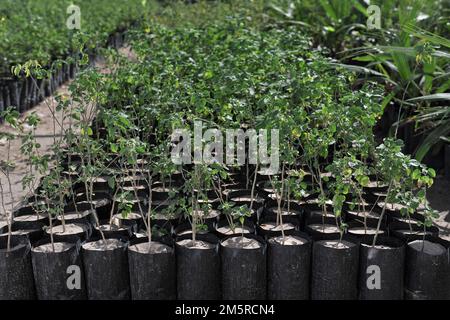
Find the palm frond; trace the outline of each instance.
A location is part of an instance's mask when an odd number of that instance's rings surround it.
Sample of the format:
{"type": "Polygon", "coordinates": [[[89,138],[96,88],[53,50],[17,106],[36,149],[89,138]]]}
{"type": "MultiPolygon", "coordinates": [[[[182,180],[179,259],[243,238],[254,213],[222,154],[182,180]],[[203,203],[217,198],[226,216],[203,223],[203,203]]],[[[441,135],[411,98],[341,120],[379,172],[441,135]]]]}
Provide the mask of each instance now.
{"type": "Polygon", "coordinates": [[[436,93],[438,94],[434,94],[423,96],[413,98],[406,100],[411,102],[418,101],[426,101],[431,102],[445,100],[450,100],[450,93],[436,93]]]}
{"type": "Polygon", "coordinates": [[[449,119],[443,123],[430,132],[417,150],[415,154],[415,158],[419,161],[422,161],[425,156],[434,145],[442,139],[442,137],[447,137],[450,133],[450,119],[449,119]]]}
{"type": "Polygon", "coordinates": [[[434,44],[440,45],[445,47],[450,48],[450,40],[447,39],[436,34],[423,29],[415,25],[409,23],[402,26],[402,29],[418,38],[422,39],[434,44]]]}

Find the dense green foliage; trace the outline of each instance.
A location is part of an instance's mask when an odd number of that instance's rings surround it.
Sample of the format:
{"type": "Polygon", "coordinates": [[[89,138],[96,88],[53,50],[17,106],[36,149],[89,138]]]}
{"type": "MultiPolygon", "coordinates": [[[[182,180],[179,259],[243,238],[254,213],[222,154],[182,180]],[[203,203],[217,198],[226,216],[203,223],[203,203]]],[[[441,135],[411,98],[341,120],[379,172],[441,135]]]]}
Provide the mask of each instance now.
{"type": "Polygon", "coordinates": [[[232,1],[200,1],[193,5],[187,5],[182,1],[163,1],[164,5],[157,5],[149,1],[150,8],[148,18],[170,27],[195,26],[207,25],[209,21],[216,21],[233,14],[237,14],[246,19],[254,26],[261,29],[272,28],[282,29],[295,27],[298,31],[310,36],[313,45],[338,60],[338,64],[358,74],[356,81],[377,81],[387,87],[382,106],[394,114],[389,135],[407,138],[408,151],[415,154],[418,159],[422,159],[430,150],[438,151],[442,141],[447,141],[450,129],[447,103],[449,99],[448,91],[450,84],[448,77],[449,70],[448,35],[450,31],[450,7],[448,1],[394,0],[371,1],[370,4],[380,6],[380,28],[370,29],[367,25],[369,17],[375,13],[368,10],[369,6],[368,2],[360,0],[341,1],[337,0],[312,1],[308,0],[257,0],[240,2],[232,1]],[[413,131],[419,135],[418,139],[421,144],[415,149],[410,137],[402,131],[405,126],[405,132],[413,131]]]}
{"type": "MultiPolygon", "coordinates": [[[[331,201],[338,225],[345,231],[345,223],[340,220],[343,201],[350,199],[358,201],[370,178],[375,177],[390,186],[388,200],[412,209],[403,213],[407,215],[415,212],[419,204],[424,205],[426,188],[431,185],[434,172],[401,153],[401,141],[387,140],[378,147],[372,131],[382,112],[382,88],[373,83],[368,83],[355,91],[352,85],[355,79],[354,74],[330,65],[330,60],[311,48],[309,40],[294,28],[258,30],[252,27],[252,23],[242,17],[227,19],[201,28],[169,27],[151,23],[143,25],[130,36],[130,42],[137,59],[131,60],[116,54],[109,57],[115,64],[114,73],[100,74],[92,70],[85,71],[72,87],[75,97],[85,104],[95,103],[99,105],[98,114],[99,128],[107,127],[105,134],[96,135],[87,123],[82,131],[92,133],[75,138],[74,146],[89,145],[82,153],[94,153],[98,160],[96,172],[104,170],[113,159],[119,158],[125,163],[136,163],[137,158],[144,157],[161,174],[169,176],[179,170],[188,178],[184,190],[207,189],[229,173],[229,167],[213,165],[196,165],[194,169],[174,166],[170,159],[170,135],[174,129],[183,128],[193,129],[195,120],[201,120],[210,127],[224,130],[234,128],[278,129],[281,137],[280,154],[281,167],[278,177],[281,190],[289,185],[289,196],[301,200],[303,194],[316,194],[319,204],[325,212],[331,201]],[[305,173],[313,175],[313,185],[303,183],[305,173]],[[99,150],[104,150],[109,156],[104,157],[99,150]],[[330,173],[334,179],[323,178],[330,173]]],[[[195,200],[182,198],[177,200],[177,206],[183,213],[192,215],[195,200]]],[[[425,209],[426,225],[431,223],[432,211],[425,209]]]]}
{"type": "MultiPolygon", "coordinates": [[[[347,227],[341,215],[345,201],[359,202],[369,182],[379,182],[388,187],[381,221],[388,202],[403,205],[402,215],[416,214],[420,205],[425,227],[430,225],[435,213],[426,205],[425,190],[432,185],[435,172],[403,153],[403,142],[393,138],[376,141],[373,130],[385,107],[401,89],[387,98],[378,78],[360,81],[353,71],[362,71],[360,66],[349,67],[327,56],[328,50],[314,47],[319,38],[317,32],[302,32],[304,23],[277,21],[266,12],[262,1],[237,2],[233,1],[207,3],[162,5],[144,1],[146,20],[129,33],[128,41],[135,55],[131,59],[114,50],[107,54],[109,74],[93,68],[81,71],[76,81],[70,85],[72,99],[58,99],[58,108],[74,121],[54,148],[57,167],[44,180],[39,196],[47,202],[47,211],[56,216],[62,210],[65,198],[70,198],[72,183],[84,185],[86,198],[92,197],[93,182],[100,177],[106,177],[114,194],[113,199],[124,214],[129,213],[138,196],[120,184],[126,174],[134,182],[136,174],[144,175],[150,191],[154,181],[165,182],[171,176],[181,173],[184,183],[170,213],[179,212],[191,219],[193,229],[200,227],[199,198],[225,181],[235,168],[215,163],[190,166],[177,166],[170,160],[171,136],[174,129],[193,128],[195,120],[202,120],[208,127],[224,130],[233,128],[278,129],[280,134],[280,172],[271,178],[277,195],[302,201],[305,194],[313,195],[324,214],[333,210],[342,235],[347,227]],[[69,155],[76,155],[79,160],[75,165],[57,166],[69,155]],[[70,183],[62,183],[63,170],[69,170],[70,183]],[[312,180],[306,183],[305,176],[310,176],[312,180]]],[[[400,64],[415,61],[421,66],[430,61],[428,51],[415,48],[406,58],[395,51],[390,53],[400,64]]],[[[241,222],[250,212],[221,202],[224,213],[241,222]]],[[[342,22],[322,0],[322,7],[333,20],[325,30],[331,33],[342,22]]],[[[247,188],[252,177],[256,181],[261,163],[246,169],[247,188]]],[[[41,172],[48,164],[47,159],[41,159],[38,153],[32,152],[36,166],[41,172]]],[[[367,55],[358,62],[368,62],[368,67],[383,66],[387,62],[370,64],[372,55],[367,55]]],[[[398,82],[399,87],[415,81],[410,74],[398,82]]],[[[138,210],[151,221],[151,192],[149,211],[138,210]]],[[[5,119],[13,118],[8,110],[4,115],[5,119]]],[[[91,44],[102,38],[90,37],[91,44]]]]}
{"type": "Polygon", "coordinates": [[[415,153],[418,159],[423,159],[431,147],[450,134],[450,125],[447,105],[450,97],[447,93],[450,87],[449,74],[450,44],[447,38],[450,33],[450,3],[446,1],[396,0],[371,1],[370,5],[379,5],[380,11],[380,29],[368,29],[367,20],[372,12],[368,12],[367,2],[356,0],[343,1],[335,0],[313,1],[303,0],[271,0],[267,6],[267,13],[276,25],[296,25],[313,36],[315,45],[325,47],[349,69],[359,73],[361,79],[374,79],[385,84],[387,89],[386,95],[382,106],[391,106],[395,114],[395,118],[391,134],[397,136],[399,126],[414,123],[418,133],[425,133],[421,139],[422,144],[415,150],[408,150],[415,153]]]}
{"type": "Polygon", "coordinates": [[[69,55],[76,44],[76,35],[83,35],[88,41],[86,45],[92,49],[105,44],[109,35],[119,29],[123,30],[140,17],[142,12],[142,1],[134,0],[125,1],[117,0],[98,0],[94,1],[86,0],[71,1],[67,0],[1,0],[0,5],[0,73],[7,73],[11,66],[24,63],[29,60],[36,60],[42,65],[48,65],[53,59],[64,58],[69,55]],[[66,23],[71,13],[67,14],[67,7],[72,4],[79,5],[81,13],[81,30],[68,30],[66,23]]]}
{"type": "Polygon", "coordinates": [[[433,32],[444,35],[449,29],[448,21],[449,4],[445,1],[399,0],[386,0],[372,1],[350,0],[346,1],[332,0],[311,1],[307,0],[269,0],[265,10],[275,24],[297,25],[306,30],[314,37],[316,45],[328,47],[332,52],[337,54],[345,50],[373,44],[381,44],[386,45],[390,43],[394,44],[401,39],[407,41],[407,32],[401,30],[402,25],[413,24],[433,32]],[[380,10],[380,29],[372,29],[367,27],[367,19],[375,12],[368,10],[369,4],[378,6],[380,10]]]}

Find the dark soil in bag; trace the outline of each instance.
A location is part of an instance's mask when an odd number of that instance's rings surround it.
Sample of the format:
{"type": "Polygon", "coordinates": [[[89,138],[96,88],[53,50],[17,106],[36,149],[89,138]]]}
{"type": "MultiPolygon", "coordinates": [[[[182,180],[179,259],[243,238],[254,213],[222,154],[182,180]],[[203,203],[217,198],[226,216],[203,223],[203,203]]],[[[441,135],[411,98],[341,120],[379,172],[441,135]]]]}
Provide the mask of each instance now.
{"type": "Polygon", "coordinates": [[[4,87],[3,92],[4,109],[6,110],[10,105],[11,107],[11,101],[9,89],[8,87],[4,87]]]}
{"type": "Polygon", "coordinates": [[[87,209],[88,210],[76,211],[67,211],[62,215],[58,216],[57,219],[58,223],[62,223],[62,222],[64,218],[65,223],[68,224],[76,224],[93,225],[95,224],[95,220],[94,213],[95,210],[87,209]]]}
{"type": "Polygon", "coordinates": [[[130,288],[127,249],[128,244],[118,239],[110,239],[88,242],[82,245],[82,257],[86,280],[86,287],[89,300],[130,300],[130,288]]]}
{"type": "Polygon", "coordinates": [[[16,80],[14,80],[9,83],[10,102],[12,106],[14,106],[17,108],[19,108],[19,112],[23,112],[27,110],[21,108],[20,101],[20,100],[19,82],[16,80]]]}
{"type": "Polygon", "coordinates": [[[267,194],[274,194],[278,191],[275,189],[274,190],[272,183],[269,181],[271,180],[261,180],[256,183],[256,187],[258,192],[263,192],[267,194]]]}
{"type": "Polygon", "coordinates": [[[405,298],[414,300],[445,299],[450,299],[450,263],[449,250],[442,245],[437,243],[431,242],[427,240],[416,240],[409,243],[406,248],[406,261],[405,284],[405,298]]]}
{"type": "Polygon", "coordinates": [[[359,285],[359,299],[364,300],[403,300],[405,248],[404,243],[400,240],[392,237],[378,236],[375,246],[372,246],[373,242],[372,238],[363,239],[360,248],[359,285]]]}
{"type": "Polygon", "coordinates": [[[264,202],[267,195],[263,192],[255,190],[253,196],[253,202],[252,197],[251,190],[239,190],[237,191],[233,191],[228,194],[229,201],[235,204],[235,206],[241,206],[246,205],[250,209],[250,205],[256,211],[264,206],[264,202]]]}
{"type": "Polygon", "coordinates": [[[297,232],[284,238],[280,236],[272,238],[268,240],[268,262],[267,266],[268,280],[268,294],[267,298],[270,300],[305,300],[309,299],[311,253],[312,243],[311,239],[305,234],[297,232]]]}
{"type": "Polygon", "coordinates": [[[177,223],[178,219],[176,219],[172,220],[165,215],[160,213],[155,213],[152,217],[152,224],[154,227],[158,227],[159,229],[164,230],[169,234],[173,232],[174,227],[177,223]]]}
{"type": "MultiPolygon", "coordinates": [[[[32,246],[43,238],[44,234],[44,233],[43,229],[18,229],[12,228],[12,232],[11,233],[13,237],[24,237],[28,239],[32,246]]],[[[8,236],[8,232],[7,227],[0,236],[1,238],[5,237],[6,239],[8,236]]]]}
{"type": "Polygon", "coordinates": [[[412,228],[416,230],[418,229],[422,229],[424,228],[419,225],[424,221],[424,217],[421,215],[411,215],[413,216],[397,217],[392,217],[391,220],[389,227],[394,230],[395,229],[408,229],[412,228]]]}
{"type": "Polygon", "coordinates": [[[178,237],[175,245],[177,262],[177,298],[180,300],[217,300],[221,298],[220,269],[220,265],[219,246],[217,237],[207,233],[207,235],[197,235],[196,241],[192,241],[191,237],[178,237]]]}
{"type": "Polygon", "coordinates": [[[226,219],[222,219],[216,226],[215,230],[215,234],[221,239],[227,237],[239,235],[243,233],[246,234],[255,234],[255,224],[250,220],[246,220],[245,219],[243,227],[240,223],[235,223],[234,229],[230,226],[228,221],[226,219]]]}
{"type": "Polygon", "coordinates": [[[175,251],[173,247],[170,243],[159,241],[148,242],[148,238],[142,238],[132,242],[128,249],[129,270],[130,276],[131,296],[133,300],[175,300],[177,296],[176,293],[176,262],[175,251]]]}
{"type": "Polygon", "coordinates": [[[8,230],[8,222],[2,219],[1,221],[0,219],[0,233],[7,232],[8,230]]]}
{"type": "Polygon", "coordinates": [[[439,233],[439,229],[435,226],[428,227],[424,228],[417,225],[412,225],[408,227],[397,227],[395,222],[389,225],[389,234],[406,242],[417,240],[424,240],[422,239],[430,240],[433,238],[438,237],[439,233]]]}
{"type": "Polygon", "coordinates": [[[377,231],[377,226],[378,222],[368,221],[367,220],[365,225],[363,224],[359,221],[351,221],[347,223],[347,233],[351,236],[361,239],[366,239],[366,240],[370,238],[373,239],[377,233],[380,236],[387,235],[387,230],[386,232],[385,228],[380,227],[380,230],[377,231]]]}
{"type": "MultiPolygon", "coordinates": [[[[143,216],[141,213],[137,212],[131,212],[125,215],[119,213],[112,216],[112,223],[120,227],[129,227],[134,231],[136,231],[145,226],[143,220],[143,216]]],[[[143,213],[144,217],[147,212],[146,208],[143,213]]]]}
{"type": "Polygon", "coordinates": [[[145,185],[138,185],[134,186],[131,186],[121,187],[119,193],[126,193],[130,194],[133,198],[148,198],[149,196],[149,191],[147,186],[145,185]]]}
{"type": "Polygon", "coordinates": [[[343,240],[324,240],[318,241],[313,243],[312,265],[311,298],[314,300],[353,300],[357,298],[359,255],[359,243],[345,236],[343,240]]]}
{"type": "MultiPolygon", "coordinates": [[[[183,222],[185,223],[180,224],[175,228],[174,228],[173,232],[176,238],[177,237],[182,237],[191,236],[192,234],[192,225],[188,222],[183,222]]],[[[209,230],[197,230],[197,234],[207,234],[213,230],[207,229],[209,230]]]]}
{"type": "Polygon", "coordinates": [[[37,87],[35,81],[31,80],[30,83],[29,101],[29,106],[28,104],[29,109],[30,109],[36,105],[37,101],[37,87]]]}
{"type": "Polygon", "coordinates": [[[45,86],[44,79],[38,79],[38,103],[42,102],[44,100],[45,96],[45,86]]]}
{"type": "Polygon", "coordinates": [[[262,239],[255,236],[245,235],[244,237],[240,236],[229,237],[221,241],[220,251],[222,267],[222,298],[225,300],[262,300],[266,299],[267,282],[267,270],[266,266],[267,250],[267,246],[262,239]]]}
{"type": "Polygon", "coordinates": [[[13,220],[13,226],[16,230],[23,229],[41,229],[46,225],[48,225],[48,217],[43,215],[37,214],[26,214],[28,215],[23,215],[14,217],[13,220]]]}
{"type": "MultiPolygon", "coordinates": [[[[217,210],[211,209],[209,210],[204,211],[198,210],[197,212],[197,216],[202,218],[202,224],[206,226],[208,230],[208,231],[213,232],[215,229],[216,225],[220,222],[221,216],[221,212],[217,210]]],[[[188,219],[187,218],[183,218],[175,229],[175,233],[178,234],[183,231],[187,229],[191,229],[191,225],[188,219]]]]}
{"type": "Polygon", "coordinates": [[[45,232],[49,237],[52,232],[52,234],[54,241],[59,242],[74,242],[74,240],[78,239],[81,241],[85,241],[90,237],[91,231],[90,226],[85,224],[77,224],[71,223],[69,224],[61,225],[56,225],[51,228],[46,229],[45,232]]]}
{"type": "Polygon", "coordinates": [[[226,201],[230,201],[229,196],[233,194],[234,192],[242,190],[246,188],[245,183],[237,182],[229,182],[231,183],[226,183],[221,187],[223,187],[222,192],[222,196],[226,201]]]}
{"type": "MultiPolygon", "coordinates": [[[[5,106],[2,93],[3,88],[0,88],[0,113],[4,111],[5,110],[5,106]]],[[[0,123],[4,122],[3,121],[3,120],[0,116],[0,123]]]]}
{"type": "Polygon", "coordinates": [[[32,205],[26,205],[14,212],[13,225],[14,230],[23,229],[41,229],[43,226],[48,225],[49,219],[48,215],[38,214],[35,210],[32,205]]]}
{"type": "Polygon", "coordinates": [[[147,197],[142,197],[134,198],[133,196],[133,199],[127,200],[117,199],[113,199],[114,209],[113,213],[115,214],[119,213],[119,208],[120,208],[122,204],[130,205],[131,206],[131,210],[135,212],[145,211],[145,208],[147,208],[147,197]]]}
{"type": "MultiPolygon", "coordinates": [[[[365,221],[367,223],[365,224],[369,224],[372,226],[377,225],[380,218],[380,213],[374,211],[370,211],[371,207],[366,210],[366,211],[355,209],[346,209],[346,218],[350,221],[359,222],[363,226],[365,221]]],[[[388,219],[387,215],[384,215],[382,220],[381,227],[384,229],[386,229],[388,225],[388,219]]]]}
{"type": "Polygon", "coordinates": [[[285,235],[290,235],[294,233],[298,230],[298,226],[297,226],[290,222],[285,222],[284,218],[282,225],[279,220],[277,224],[276,218],[272,217],[263,219],[257,226],[257,234],[262,237],[266,239],[272,237],[280,236],[284,234],[285,235]]]}
{"type": "Polygon", "coordinates": [[[99,226],[94,226],[93,231],[93,236],[96,237],[101,237],[101,231],[105,237],[108,238],[119,238],[126,239],[131,237],[133,233],[133,227],[124,225],[120,226],[118,226],[114,224],[110,224],[109,221],[101,221],[99,226]]]}
{"type": "Polygon", "coordinates": [[[112,204],[110,199],[105,195],[98,195],[99,198],[95,199],[91,201],[78,199],[74,206],[74,203],[69,203],[65,210],[68,211],[76,211],[75,206],[79,211],[95,209],[97,216],[99,220],[108,219],[110,218],[111,208],[112,204]]]}
{"type": "Polygon", "coordinates": [[[333,224],[324,224],[319,223],[315,224],[307,224],[305,228],[305,230],[315,241],[324,240],[333,240],[340,237],[340,231],[339,227],[337,227],[335,223],[333,224]]]}
{"type": "Polygon", "coordinates": [[[30,88],[31,90],[30,86],[31,82],[27,79],[23,79],[21,82],[20,104],[20,111],[23,112],[27,110],[29,106],[30,88]]]}
{"type": "Polygon", "coordinates": [[[362,189],[367,192],[377,192],[381,191],[382,192],[386,192],[388,188],[388,185],[387,185],[383,182],[377,180],[377,177],[373,176],[370,176],[370,180],[372,180],[362,189]]]}
{"type": "Polygon", "coordinates": [[[152,188],[152,200],[156,201],[161,200],[167,200],[170,198],[171,194],[172,193],[176,194],[180,192],[178,187],[176,186],[172,186],[160,184],[155,184],[157,185],[152,188]]]}
{"type": "Polygon", "coordinates": [[[27,238],[22,236],[17,237],[11,237],[11,244],[9,253],[7,250],[7,237],[0,237],[0,300],[33,300],[36,298],[30,252],[31,246],[27,238]]]}
{"type": "Polygon", "coordinates": [[[317,208],[318,209],[314,209],[308,208],[304,211],[306,211],[305,215],[305,219],[306,225],[311,224],[328,224],[335,225],[336,223],[336,218],[333,212],[331,211],[326,211],[325,213],[321,210],[317,208]]]}
{"type": "Polygon", "coordinates": [[[383,190],[377,191],[373,191],[375,190],[368,192],[367,192],[362,195],[364,199],[365,200],[370,203],[377,203],[380,201],[384,201],[387,195],[386,191],[381,191],[383,190]]]}
{"type": "Polygon", "coordinates": [[[51,78],[47,79],[44,79],[44,91],[45,97],[47,97],[51,96],[53,92],[52,91],[51,82],[51,78]]]}
{"type": "Polygon", "coordinates": [[[400,218],[404,217],[402,210],[404,210],[408,208],[404,205],[396,203],[385,202],[384,200],[380,200],[376,202],[376,207],[375,205],[374,210],[380,213],[384,210],[382,209],[385,208],[385,213],[388,217],[393,218],[395,217],[400,218]]]}
{"type": "Polygon", "coordinates": [[[36,245],[32,250],[32,259],[37,296],[39,300],[83,300],[87,299],[85,284],[84,274],[82,266],[80,252],[80,242],[73,243],[63,242],[56,242],[52,244],[46,241],[36,245]]]}
{"type": "Polygon", "coordinates": [[[76,73],[76,65],[73,63],[71,63],[69,67],[69,75],[70,79],[73,79],[75,77],[76,73]]]}
{"type": "MultiPolygon", "coordinates": [[[[290,223],[294,225],[299,229],[304,229],[304,222],[305,214],[303,209],[298,205],[294,205],[294,203],[290,203],[289,207],[281,205],[281,209],[280,212],[282,216],[283,222],[290,223]]],[[[271,206],[266,208],[265,208],[263,212],[262,219],[276,220],[278,213],[278,206],[271,206]]]]}

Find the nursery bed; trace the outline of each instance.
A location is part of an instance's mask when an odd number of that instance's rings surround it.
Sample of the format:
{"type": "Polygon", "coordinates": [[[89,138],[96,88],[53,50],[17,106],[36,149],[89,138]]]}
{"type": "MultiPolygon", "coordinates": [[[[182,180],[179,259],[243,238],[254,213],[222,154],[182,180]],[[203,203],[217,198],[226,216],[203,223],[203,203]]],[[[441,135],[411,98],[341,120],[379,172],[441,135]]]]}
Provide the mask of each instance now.
{"type": "MultiPolygon", "coordinates": [[[[36,132],[36,137],[37,141],[42,147],[43,154],[51,155],[52,152],[51,148],[54,142],[54,138],[59,138],[62,130],[56,126],[56,134],[54,134],[53,120],[53,116],[67,127],[71,120],[67,118],[63,123],[61,116],[61,112],[52,110],[48,107],[54,108],[56,103],[54,97],[58,95],[63,96],[70,96],[69,88],[71,81],[62,86],[55,92],[53,96],[47,98],[32,109],[25,112],[21,117],[24,117],[35,112],[42,120],[36,132]]],[[[14,206],[16,206],[27,196],[28,191],[23,189],[21,182],[27,170],[27,164],[20,150],[21,144],[21,137],[16,137],[11,144],[11,157],[17,164],[12,172],[11,176],[14,198],[14,206]]],[[[6,160],[6,140],[0,140],[0,161],[6,160]]],[[[95,67],[99,68],[101,72],[110,72],[102,59],[98,59],[95,63],[95,67]]],[[[120,52],[129,59],[135,59],[133,52],[128,48],[121,48],[120,52]]],[[[10,192],[3,192],[4,204],[11,206],[10,192]]],[[[14,130],[7,125],[3,123],[0,126],[0,131],[5,132],[14,133],[14,130]]],[[[7,182],[5,176],[0,177],[2,185],[6,186],[7,182]]],[[[0,212],[3,212],[3,208],[0,205],[0,212]]]]}
{"type": "MultiPolygon", "coordinates": [[[[450,299],[449,220],[450,199],[446,197],[448,186],[437,172],[406,153],[403,140],[385,136],[380,142],[373,132],[383,113],[385,88],[376,82],[355,83],[355,74],[339,66],[293,25],[282,28],[254,26],[254,20],[237,15],[200,26],[169,27],[154,21],[146,21],[129,32],[128,41],[132,49],[105,52],[105,65],[83,70],[69,88],[62,89],[63,100],[52,97],[36,109],[43,121],[36,127],[32,112],[17,120],[10,110],[4,118],[15,130],[2,126],[9,133],[20,132],[24,135],[7,141],[0,148],[0,160],[8,166],[11,159],[16,168],[2,171],[1,187],[9,186],[9,192],[2,192],[2,207],[12,208],[10,224],[0,224],[0,298],[7,299],[173,300],[356,299],[450,299]],[[270,129],[270,164],[265,163],[261,149],[256,163],[251,159],[252,137],[248,146],[236,148],[247,153],[244,165],[207,158],[222,154],[216,148],[213,152],[206,136],[214,132],[217,145],[221,134],[231,128],[238,136],[255,128],[270,129]],[[64,285],[69,267],[82,273],[76,282],[82,289],[74,293],[64,285]],[[190,143],[191,132],[194,144],[193,161],[175,154],[180,142],[190,143]],[[67,118],[52,114],[56,107],[71,108],[67,118]],[[33,192],[25,195],[20,181],[33,192]]],[[[258,149],[263,147],[264,131],[259,131],[258,149]]]]}

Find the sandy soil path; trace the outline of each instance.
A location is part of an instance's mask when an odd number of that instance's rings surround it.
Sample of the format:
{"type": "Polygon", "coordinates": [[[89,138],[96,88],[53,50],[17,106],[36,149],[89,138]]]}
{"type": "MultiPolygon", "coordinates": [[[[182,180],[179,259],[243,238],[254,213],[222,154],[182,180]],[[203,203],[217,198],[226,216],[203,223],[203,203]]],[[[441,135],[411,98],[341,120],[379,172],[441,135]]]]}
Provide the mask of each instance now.
{"type": "MultiPolygon", "coordinates": [[[[0,131],[16,134],[16,138],[11,141],[10,145],[4,140],[0,142],[0,160],[6,160],[8,157],[8,148],[10,160],[15,163],[15,169],[10,173],[11,187],[10,191],[6,177],[2,174],[0,178],[1,185],[3,189],[3,195],[1,200],[9,211],[12,205],[17,205],[27,193],[27,190],[23,190],[22,185],[22,178],[28,171],[28,165],[26,159],[20,151],[22,140],[13,129],[5,124],[1,124],[0,131]]],[[[41,146],[40,150],[40,154],[51,154],[51,149],[54,144],[54,139],[61,135],[61,126],[53,122],[54,116],[60,123],[64,123],[65,128],[71,122],[67,120],[63,122],[62,113],[55,111],[56,103],[54,96],[47,98],[38,105],[23,114],[22,118],[29,114],[34,113],[41,119],[35,134],[36,140],[41,146]]],[[[55,95],[69,95],[68,86],[68,82],[58,89],[55,95]]],[[[0,212],[4,213],[3,205],[0,205],[0,212]]]]}
{"type": "MultiPolygon", "coordinates": [[[[26,159],[19,150],[22,144],[21,137],[17,136],[15,130],[5,124],[0,124],[0,131],[16,134],[16,138],[12,141],[8,147],[6,140],[0,140],[0,161],[8,159],[8,148],[10,149],[9,154],[10,160],[14,162],[16,167],[10,174],[11,190],[9,189],[9,185],[6,177],[0,173],[0,186],[3,190],[0,199],[0,219],[5,216],[4,207],[9,211],[13,206],[17,206],[23,198],[27,196],[28,191],[23,189],[22,184],[22,179],[27,173],[29,169],[26,159]]],[[[36,113],[41,120],[38,126],[35,134],[36,140],[41,146],[40,151],[41,155],[47,154],[50,155],[55,140],[62,135],[62,128],[68,128],[71,120],[66,118],[63,122],[63,113],[55,110],[57,104],[54,97],[59,95],[64,96],[70,96],[69,87],[71,80],[69,82],[60,87],[52,97],[49,97],[33,108],[24,113],[20,118],[24,118],[31,113],[36,113]],[[58,121],[55,123],[54,118],[58,121]]],[[[102,72],[107,73],[111,71],[106,67],[103,60],[99,59],[94,65],[102,72]]],[[[119,49],[120,53],[130,59],[136,59],[129,47],[119,49]]]]}

